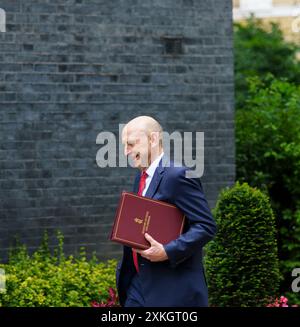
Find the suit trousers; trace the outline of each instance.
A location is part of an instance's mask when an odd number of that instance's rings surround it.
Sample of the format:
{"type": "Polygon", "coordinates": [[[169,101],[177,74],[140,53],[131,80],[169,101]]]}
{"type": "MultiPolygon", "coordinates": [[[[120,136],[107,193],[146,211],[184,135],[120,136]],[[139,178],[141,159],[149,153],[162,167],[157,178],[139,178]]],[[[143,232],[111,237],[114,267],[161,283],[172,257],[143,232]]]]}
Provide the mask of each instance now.
{"type": "Polygon", "coordinates": [[[145,301],[142,294],[141,287],[141,281],[139,273],[136,273],[132,279],[132,280],[127,293],[127,298],[124,307],[144,307],[145,305],[145,301]]]}

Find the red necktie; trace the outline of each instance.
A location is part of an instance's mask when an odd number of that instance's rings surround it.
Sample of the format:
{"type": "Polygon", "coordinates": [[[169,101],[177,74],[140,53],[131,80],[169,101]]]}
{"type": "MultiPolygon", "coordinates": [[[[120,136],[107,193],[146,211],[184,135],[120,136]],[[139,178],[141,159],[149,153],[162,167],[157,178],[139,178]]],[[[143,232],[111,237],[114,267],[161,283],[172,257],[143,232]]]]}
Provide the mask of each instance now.
{"type": "MultiPolygon", "coordinates": [[[[139,184],[138,195],[142,196],[143,191],[146,185],[146,180],[148,176],[148,175],[144,170],[141,175],[139,184]]],[[[134,251],[132,251],[134,264],[137,272],[139,272],[138,262],[137,253],[134,251]]]]}
{"type": "Polygon", "coordinates": [[[148,175],[144,170],[141,175],[140,182],[139,181],[139,186],[138,195],[142,196],[142,194],[146,184],[146,180],[148,176],[148,175]]]}

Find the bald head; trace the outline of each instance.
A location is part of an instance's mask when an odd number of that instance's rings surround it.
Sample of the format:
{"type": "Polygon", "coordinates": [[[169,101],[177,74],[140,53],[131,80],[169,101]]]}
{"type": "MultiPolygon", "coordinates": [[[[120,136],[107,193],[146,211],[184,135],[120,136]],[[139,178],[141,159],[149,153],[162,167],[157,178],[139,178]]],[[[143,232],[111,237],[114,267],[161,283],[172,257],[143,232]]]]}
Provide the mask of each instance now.
{"type": "Polygon", "coordinates": [[[161,126],[156,120],[149,116],[138,116],[130,121],[125,125],[125,129],[126,128],[134,130],[138,130],[144,132],[146,132],[148,135],[153,132],[157,132],[162,133],[162,128],[161,126]]]}
{"type": "Polygon", "coordinates": [[[135,166],[142,169],[148,167],[163,150],[162,147],[162,127],[156,120],[149,116],[140,116],[133,119],[126,124],[123,129],[122,134],[122,142],[125,146],[125,155],[130,156],[133,161],[135,162],[135,166]]]}

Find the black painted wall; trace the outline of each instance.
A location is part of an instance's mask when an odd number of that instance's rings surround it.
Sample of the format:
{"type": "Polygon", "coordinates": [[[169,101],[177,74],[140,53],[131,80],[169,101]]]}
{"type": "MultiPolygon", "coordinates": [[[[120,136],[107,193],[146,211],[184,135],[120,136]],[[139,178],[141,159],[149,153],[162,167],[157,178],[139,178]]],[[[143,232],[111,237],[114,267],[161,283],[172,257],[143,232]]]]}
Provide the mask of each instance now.
{"type": "Polygon", "coordinates": [[[119,256],[121,247],[107,241],[120,191],[130,189],[135,171],[130,168],[98,168],[95,159],[99,147],[96,143],[97,134],[103,130],[116,132],[119,125],[140,114],[151,115],[160,121],[167,131],[205,131],[205,172],[202,180],[209,203],[213,207],[220,189],[234,182],[234,157],[232,15],[231,0],[50,0],[0,0],[0,7],[6,11],[6,33],[0,33],[0,257],[6,258],[7,249],[16,233],[32,250],[38,245],[45,229],[49,230],[50,240],[54,241],[55,230],[61,229],[65,236],[65,248],[67,253],[76,253],[80,246],[85,246],[89,252],[96,250],[99,256],[103,258],[119,256]]]}

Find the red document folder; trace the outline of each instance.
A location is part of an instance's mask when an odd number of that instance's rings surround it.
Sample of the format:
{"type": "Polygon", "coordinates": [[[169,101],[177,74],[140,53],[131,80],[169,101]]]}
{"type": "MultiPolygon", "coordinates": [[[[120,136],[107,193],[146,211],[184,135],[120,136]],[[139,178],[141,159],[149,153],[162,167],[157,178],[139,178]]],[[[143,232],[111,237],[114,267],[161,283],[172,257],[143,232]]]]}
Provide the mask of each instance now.
{"type": "Polygon", "coordinates": [[[113,241],[135,248],[142,249],[146,249],[150,247],[149,242],[145,239],[144,234],[147,233],[157,241],[162,244],[166,244],[179,237],[183,229],[185,218],[184,214],[175,206],[168,203],[136,195],[136,194],[128,192],[123,192],[118,207],[110,239],[113,241]]]}

